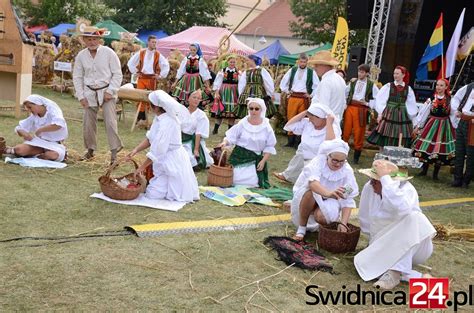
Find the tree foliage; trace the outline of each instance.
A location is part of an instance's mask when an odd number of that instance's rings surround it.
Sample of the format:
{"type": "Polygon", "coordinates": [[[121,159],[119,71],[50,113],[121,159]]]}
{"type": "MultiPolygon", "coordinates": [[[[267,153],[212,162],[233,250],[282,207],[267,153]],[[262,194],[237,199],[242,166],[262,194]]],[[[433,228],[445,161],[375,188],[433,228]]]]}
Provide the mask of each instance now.
{"type": "Polygon", "coordinates": [[[94,24],[103,19],[104,16],[108,16],[114,13],[106,5],[92,0],[41,0],[39,4],[35,5],[29,0],[17,0],[13,3],[20,8],[23,17],[28,24],[33,25],[45,24],[52,26],[61,23],[75,23],[78,17],[82,17],[88,19],[94,24]]]}
{"type": "Polygon", "coordinates": [[[205,26],[225,26],[218,23],[218,18],[224,16],[227,10],[225,0],[103,0],[107,5],[115,10],[115,14],[112,18],[118,23],[130,31],[137,31],[141,29],[161,29],[170,34],[180,32],[192,26],[198,25],[205,26]]]}
{"type": "MultiPolygon", "coordinates": [[[[346,0],[291,0],[290,4],[292,12],[298,18],[297,22],[290,22],[290,29],[296,37],[303,39],[301,45],[313,45],[328,42],[333,43],[338,17],[343,17],[347,19],[346,0]]],[[[368,34],[368,30],[350,30],[349,45],[358,45],[366,43],[368,34]]]]}

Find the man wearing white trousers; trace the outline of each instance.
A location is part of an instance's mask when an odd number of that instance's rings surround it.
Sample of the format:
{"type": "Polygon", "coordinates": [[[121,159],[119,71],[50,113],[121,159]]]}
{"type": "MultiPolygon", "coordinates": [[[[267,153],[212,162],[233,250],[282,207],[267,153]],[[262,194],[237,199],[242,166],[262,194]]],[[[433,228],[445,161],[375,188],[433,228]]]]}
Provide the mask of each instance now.
{"type": "Polygon", "coordinates": [[[432,239],[436,233],[435,229],[419,207],[419,199],[416,189],[408,180],[409,178],[406,172],[401,172],[395,164],[384,160],[375,160],[371,169],[362,169],[358,171],[370,177],[370,181],[366,183],[361,194],[359,217],[362,232],[369,234],[369,246],[355,256],[354,263],[359,274],[364,281],[380,278],[373,286],[388,290],[398,286],[401,280],[407,281],[411,278],[428,277],[412,269],[414,265],[424,263],[431,255],[433,251],[432,239]]]}

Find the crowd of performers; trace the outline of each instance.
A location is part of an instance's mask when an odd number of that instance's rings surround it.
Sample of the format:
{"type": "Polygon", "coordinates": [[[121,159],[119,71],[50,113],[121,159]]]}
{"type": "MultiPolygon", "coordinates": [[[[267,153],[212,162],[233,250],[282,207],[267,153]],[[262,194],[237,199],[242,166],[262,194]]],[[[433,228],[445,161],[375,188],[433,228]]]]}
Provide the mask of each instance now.
{"type": "MultiPolygon", "coordinates": [[[[353,169],[348,161],[350,148],[348,142],[353,135],[354,164],[358,163],[363,149],[369,110],[377,111],[377,125],[366,139],[379,147],[397,146],[400,141],[425,163],[420,175],[426,175],[430,163],[434,165],[433,178],[437,179],[440,166],[455,163],[453,187],[468,187],[474,171],[474,82],[463,87],[452,97],[447,80],[438,80],[435,94],[419,110],[409,84],[409,74],[403,66],[396,66],[393,74],[394,80],[379,89],[369,78],[368,65],[359,65],[358,76],[347,84],[335,68],[338,62],[325,50],[309,58],[302,53],[297,65],[288,71],[281,82],[281,88],[288,96],[287,122],[284,128],[288,133],[288,146],[298,149],[284,172],[273,173],[278,179],[294,183],[291,213],[296,229],[295,239],[302,240],[306,234],[334,221],[347,225],[359,191],[353,169]]],[[[205,143],[210,134],[210,122],[201,105],[205,99],[214,99],[208,106],[216,121],[212,134],[217,133],[224,120],[229,124],[219,148],[234,147],[228,161],[233,167],[233,185],[266,188],[270,187],[268,166],[271,156],[276,155],[276,137],[269,120],[276,111],[273,101],[274,83],[266,69],[253,64],[242,73],[236,66],[235,57],[230,56],[212,84],[210,74],[198,44],[191,44],[189,55],[182,61],[172,94],[159,90],[151,92],[148,98],[155,118],[143,141],[128,154],[130,158],[145,150],[147,160],[137,168],[137,174],[152,168],[152,176],[144,194],[149,198],[191,202],[199,199],[198,183],[193,169],[209,167],[212,161],[205,143]]],[[[417,191],[404,170],[387,161],[373,161],[372,169],[358,170],[370,179],[361,192],[359,217],[362,231],[369,235],[369,246],[356,255],[354,262],[358,272],[365,281],[379,278],[375,285],[391,290],[403,280],[423,275],[413,270],[413,265],[423,263],[432,253],[435,230],[420,209],[417,191]],[[385,249],[390,244],[394,249],[385,249]]],[[[112,49],[98,44],[104,30],[86,26],[82,37],[87,47],[76,57],[73,75],[76,95],[84,109],[83,133],[86,150],[83,160],[92,159],[96,150],[97,110],[102,107],[112,163],[123,146],[117,130],[115,105],[121,80],[120,62],[112,49]]],[[[23,104],[31,114],[14,129],[24,142],[0,152],[24,157],[33,156],[49,160],[62,161],[67,153],[63,143],[68,135],[66,122],[58,104],[39,95],[30,95],[23,104]]],[[[138,74],[138,88],[151,89],[156,78],[165,77],[170,65],[150,44],[130,59],[129,66],[131,71],[138,74]]],[[[344,232],[347,228],[340,226],[338,230],[344,232]]]]}

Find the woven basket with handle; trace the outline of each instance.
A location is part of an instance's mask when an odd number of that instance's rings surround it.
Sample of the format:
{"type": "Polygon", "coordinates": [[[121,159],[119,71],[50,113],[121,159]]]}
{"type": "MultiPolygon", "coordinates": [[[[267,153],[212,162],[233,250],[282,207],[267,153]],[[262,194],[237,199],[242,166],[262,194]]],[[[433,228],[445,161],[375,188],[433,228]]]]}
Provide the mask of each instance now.
{"type": "Polygon", "coordinates": [[[319,233],[318,238],[318,244],[319,248],[320,248],[333,253],[342,253],[351,252],[355,251],[360,235],[360,228],[349,223],[348,222],[347,226],[339,222],[333,222],[327,225],[320,225],[319,233]],[[337,230],[339,224],[344,225],[342,226],[347,228],[347,232],[341,232],[337,230]]]}
{"type": "Polygon", "coordinates": [[[233,167],[231,166],[222,165],[222,159],[225,154],[227,154],[227,150],[223,150],[220,156],[219,161],[217,165],[213,164],[210,167],[208,171],[208,185],[211,186],[228,187],[232,186],[233,182],[233,167]]]}
{"type": "MultiPolygon", "coordinates": [[[[117,160],[117,161],[110,165],[105,174],[98,179],[100,184],[101,189],[104,194],[105,195],[112,199],[119,200],[132,200],[137,198],[139,194],[145,191],[146,187],[146,180],[144,176],[140,174],[136,179],[134,173],[130,173],[126,175],[118,177],[112,177],[111,175],[112,171],[116,169],[119,165],[124,163],[128,161],[121,161],[117,160]],[[116,182],[122,180],[120,179],[127,178],[130,182],[138,185],[138,188],[127,188],[123,187],[116,182]]],[[[132,162],[135,168],[138,169],[138,164],[132,158],[128,162],[132,162]]]]}

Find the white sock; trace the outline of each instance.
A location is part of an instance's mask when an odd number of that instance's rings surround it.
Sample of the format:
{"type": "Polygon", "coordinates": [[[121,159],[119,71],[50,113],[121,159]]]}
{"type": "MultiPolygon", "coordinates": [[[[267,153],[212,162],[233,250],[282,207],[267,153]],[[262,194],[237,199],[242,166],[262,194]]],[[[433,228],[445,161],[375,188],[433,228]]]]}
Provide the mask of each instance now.
{"type": "Polygon", "coordinates": [[[298,227],[296,234],[298,235],[302,235],[303,237],[306,233],[306,228],[308,227],[304,226],[298,226],[298,227]]]}

